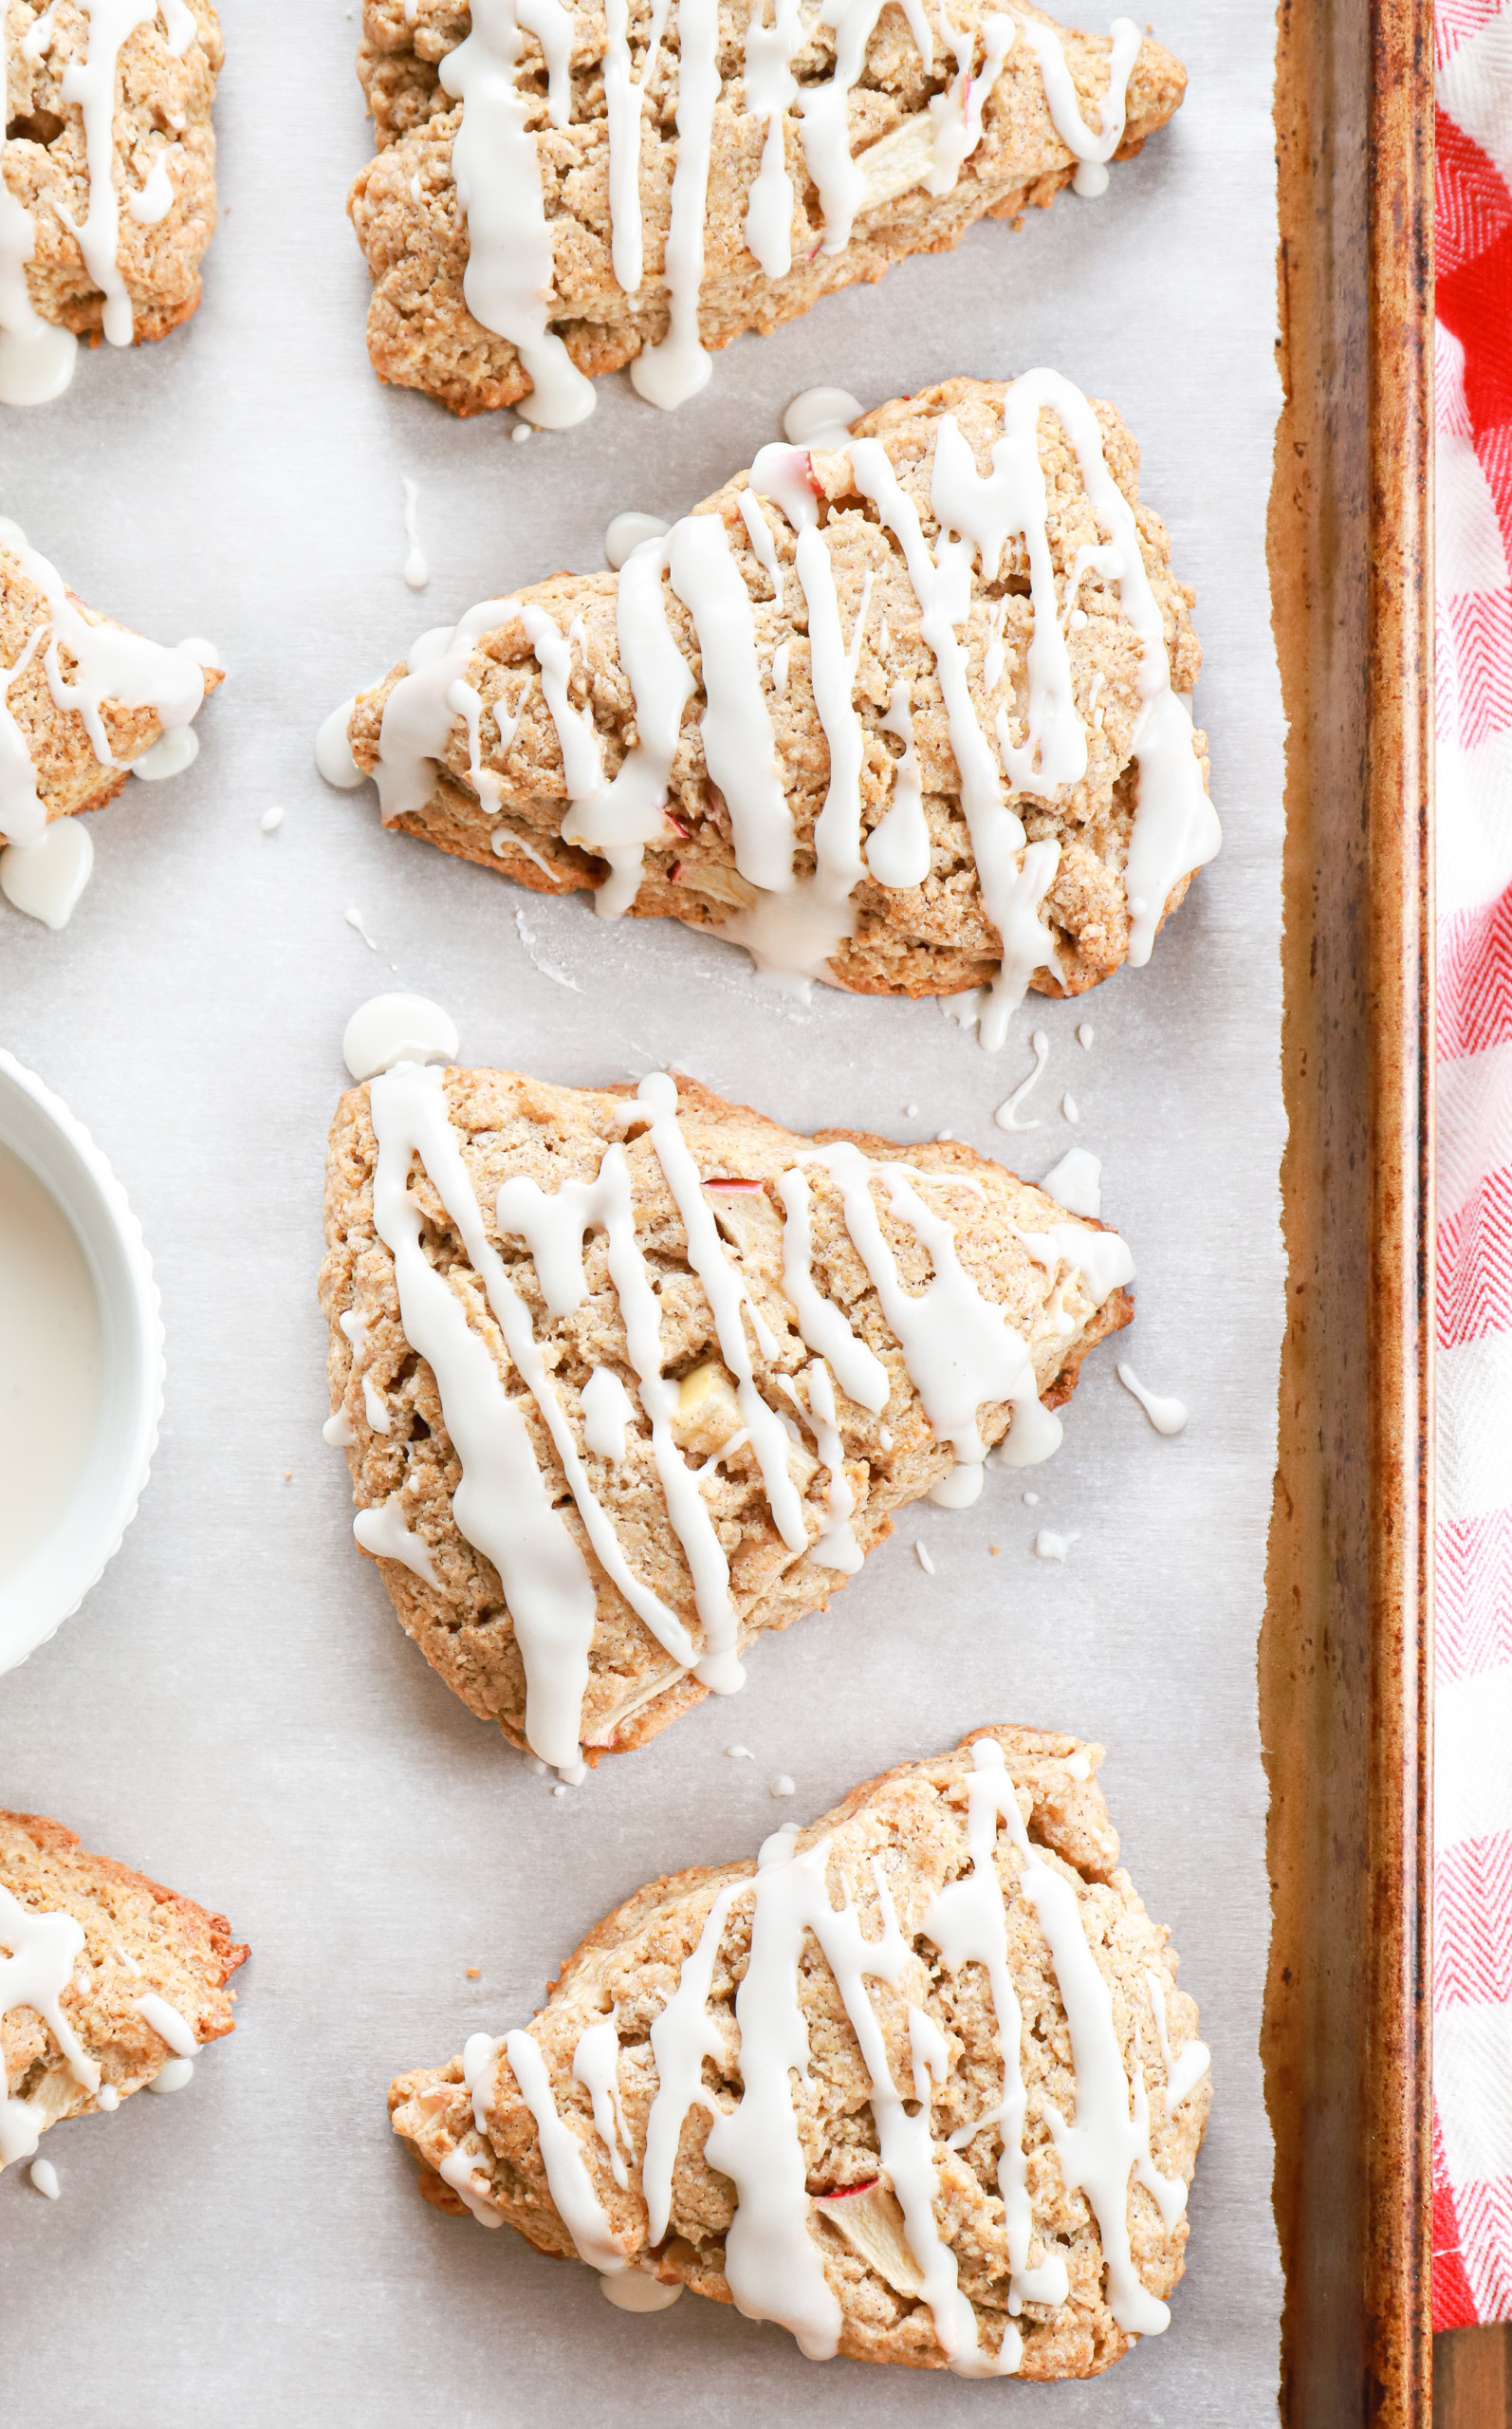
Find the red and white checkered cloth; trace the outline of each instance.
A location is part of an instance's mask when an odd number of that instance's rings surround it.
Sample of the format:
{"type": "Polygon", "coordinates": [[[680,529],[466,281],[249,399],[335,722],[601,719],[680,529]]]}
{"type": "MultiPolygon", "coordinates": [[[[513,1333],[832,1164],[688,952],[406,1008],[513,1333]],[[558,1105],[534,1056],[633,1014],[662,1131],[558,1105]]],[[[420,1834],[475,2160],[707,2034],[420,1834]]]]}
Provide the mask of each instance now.
{"type": "Polygon", "coordinates": [[[1437,655],[1438,1289],[1437,1610],[1434,1889],[1433,2327],[1443,2328],[1512,2317],[1512,0],[1437,0],[1437,655]]]}

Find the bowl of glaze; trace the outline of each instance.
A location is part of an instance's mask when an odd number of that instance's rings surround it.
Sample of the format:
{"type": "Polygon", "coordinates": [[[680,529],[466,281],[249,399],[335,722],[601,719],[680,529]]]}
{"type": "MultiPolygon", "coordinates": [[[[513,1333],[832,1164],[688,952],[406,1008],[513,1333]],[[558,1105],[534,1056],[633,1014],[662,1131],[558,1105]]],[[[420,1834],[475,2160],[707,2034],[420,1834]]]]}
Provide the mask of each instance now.
{"type": "Polygon", "coordinates": [[[111,1168],[82,1124],[39,1079],[0,1048],[0,1674],[23,1660],[75,1611],[118,1548],[148,1478],[161,1415],[164,1364],[159,1296],[138,1224],[111,1168]]]}

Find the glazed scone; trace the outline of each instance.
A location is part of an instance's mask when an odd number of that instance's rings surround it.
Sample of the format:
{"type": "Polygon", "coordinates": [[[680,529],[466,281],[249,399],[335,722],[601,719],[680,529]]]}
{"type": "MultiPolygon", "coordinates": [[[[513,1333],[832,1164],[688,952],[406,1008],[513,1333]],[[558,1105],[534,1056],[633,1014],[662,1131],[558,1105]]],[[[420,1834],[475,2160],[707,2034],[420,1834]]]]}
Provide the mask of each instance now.
{"type": "Polygon", "coordinates": [[[221,669],[202,663],[194,642],[169,648],[130,632],[85,605],[14,524],[0,517],[0,841],[34,844],[51,820],[98,808],[120,791],[136,763],[167,732],[189,726],[204,699],[223,679],[221,669]]]}
{"type": "Polygon", "coordinates": [[[227,1920],[116,1862],[83,1851],[76,1835],[46,1817],[0,1811],[0,2049],[5,2077],[0,2104],[0,2166],[33,2156],[43,2132],[63,2119],[114,2108],[196,2048],[233,2031],[231,1975],[246,1960],[249,1949],[232,1941],[227,1920]]]}
{"type": "Polygon", "coordinates": [[[342,1097],[329,1140],[321,1304],[330,1325],[328,1439],[347,1446],[360,1546],[378,1558],[400,1622],[448,1685],[514,1743],[562,1768],[645,1741],[708,1692],[737,1688],[746,1643],[825,1604],[907,1504],[928,1493],[956,1508],[977,1498],[987,1448],[1015,1469],[1051,1455],[1085,1351],[1130,1320],[1133,1259],[1117,1233],[1072,1219],[1049,1197],[957,1141],[894,1150],[883,1139],[834,1131],[804,1139],[686,1080],[655,1073],[637,1088],[572,1089],[505,1072],[401,1066],[342,1097]]]}
{"type": "Polygon", "coordinates": [[[120,345],[159,338],[193,313],[200,298],[200,263],[215,228],[216,210],[212,107],[223,49],[218,19],[208,0],[165,0],[138,13],[77,0],[0,0],[8,107],[0,216],[0,356],[36,335],[37,322],[120,345]]]}
{"type": "Polygon", "coordinates": [[[460,2060],[399,2076],[389,2092],[393,2125],[420,2160],[428,2199],[515,2229],[542,2253],[588,2260],[616,2300],[638,2277],[706,2295],[790,2328],[805,2353],[1041,2380],[1096,2375],[1170,2321],[1167,2301],[1184,2268],[1187,2197],[1210,2102],[1209,2060],[1165,1928],[1151,1921],[1128,1876],[1094,1772],[1103,1750],[1070,1737],[1006,1726],[978,1731],[954,1752],[884,1773],[805,1829],[778,1831],[758,1858],[667,1876],[638,1892],[593,1929],[565,1964],[528,2030],[470,2037],[460,2060]]]}
{"type": "Polygon", "coordinates": [[[517,4],[501,0],[366,0],[359,66],[380,150],[356,181],[348,206],[375,284],[368,320],[369,355],[382,380],[425,390],[462,415],[513,405],[544,427],[566,427],[593,409],[592,378],[628,363],[640,395],[662,407],[683,402],[709,378],[709,352],[747,330],[769,331],[840,287],[877,279],[907,254],[948,250],[984,214],[1014,219],[1076,177],[1084,193],[1107,185],[1106,159],[1130,158],[1181,103],[1186,73],[1171,54],[1122,19],[1112,39],[1066,31],[1031,7],[1007,14],[968,0],[950,25],[914,0],[857,0],[823,14],[808,0],[776,0],[774,14],[710,0],[517,4]]]}
{"type": "Polygon", "coordinates": [[[843,451],[776,446],[616,574],[562,575],[481,605],[355,701],[346,720],[350,782],[374,774],[387,822],[542,891],[595,886],[599,910],[675,918],[743,944],[763,967],[876,993],[955,994],[988,983],[983,1035],[998,1043],[1025,990],[1075,994],[1150,954],[1155,931],[1222,839],[1207,788],[1206,745],[1186,706],[1201,664],[1189,591],[1172,575],[1166,527],[1138,498],[1137,450],[1117,413],[1047,371],[1005,383],[957,379],[864,416],[843,451]]]}

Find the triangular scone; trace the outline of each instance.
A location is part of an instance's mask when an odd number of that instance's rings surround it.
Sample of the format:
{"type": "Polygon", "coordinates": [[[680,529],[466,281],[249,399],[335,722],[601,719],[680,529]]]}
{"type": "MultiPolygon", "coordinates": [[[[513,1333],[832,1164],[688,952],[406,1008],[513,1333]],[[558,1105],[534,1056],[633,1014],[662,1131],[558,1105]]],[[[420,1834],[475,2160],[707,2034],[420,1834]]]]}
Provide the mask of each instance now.
{"type": "Polygon", "coordinates": [[[112,2108],[195,2049],[234,2030],[229,1978],[249,1953],[231,1939],[227,1920],[116,1862],[83,1851],[75,1834],[46,1817],[0,1811],[0,2049],[5,2075],[0,2111],[0,2166],[31,2157],[45,2129],[63,2119],[112,2108]]]}
{"type": "Polygon", "coordinates": [[[959,379],[866,415],[845,452],[763,448],[753,466],[614,574],[562,575],[476,608],[356,702],[347,725],[357,770],[376,775],[387,821],[541,890],[597,885],[599,909],[673,917],[731,937],[771,971],[812,974],[866,993],[950,994],[991,981],[983,1034],[999,1041],[1024,989],[1077,993],[1150,952],[1155,931],[1221,839],[1206,783],[1206,745],[1186,706],[1201,657],[1163,523],[1138,501],[1136,449],[1117,413],[1043,370],[1005,384],[959,379]]]}
{"type": "Polygon", "coordinates": [[[11,253],[18,274],[0,297],[0,380],[43,324],[122,344],[158,339],[194,313],[200,299],[199,265],[216,226],[215,147],[211,110],[224,53],[218,19],[208,0],[159,0],[158,7],[101,9],[98,0],[6,0],[0,58],[8,74],[8,139],[4,144],[4,179],[28,246],[11,253]],[[109,186],[98,174],[101,161],[111,164],[109,186]]]}
{"type": "Polygon", "coordinates": [[[806,2353],[1038,2379],[1093,2376],[1169,2321],[1166,2300],[1184,2270],[1187,2198],[1210,2100],[1209,2063],[1164,1928],[1151,1921],[1128,1877],[1094,1771],[1103,1750],[1024,1728],[975,1732],[955,1752],[891,1771],[803,1830],[777,1832],[758,1858],[672,1875],[638,1892],[595,1928],[567,1961],[528,2030],[470,2038],[461,2060],[399,2076],[389,2092],[393,2124],[420,2159],[429,2199],[518,2230],[542,2253],[585,2258],[627,2308],[685,2287],[790,2328],[806,2353]]]}
{"type": "Polygon", "coordinates": [[[963,0],[954,23],[917,1],[844,0],[822,12],[809,0],[722,9],[718,0],[475,0],[469,14],[450,0],[367,0],[359,65],[381,149],[355,183],[348,205],[376,286],[367,321],[370,356],[382,380],[425,390],[462,415],[513,404],[545,427],[566,426],[593,410],[592,377],[629,364],[638,392],[662,407],[683,402],[709,378],[709,354],[746,330],[769,331],[849,283],[876,280],[907,254],[948,250],[984,214],[1014,219],[1074,178],[1084,193],[1106,186],[1108,158],[1128,158],[1181,104],[1186,72],[1170,52],[1121,19],[1111,39],[1064,30],[1039,9],[963,0]]]}
{"type": "Polygon", "coordinates": [[[893,1511],[927,1493],[958,1508],[977,1497],[987,1447],[1017,1468],[1049,1456],[1086,1349],[1129,1321],[1133,1259],[1117,1233],[1071,1219],[1052,1199],[957,1141],[898,1149],[857,1133],[799,1136],[686,1080],[656,1073],[637,1088],[571,1089],[504,1072],[401,1066],[342,1098],[330,1138],[321,1301],[331,1326],[329,1439],[347,1445],[361,1547],[378,1557],[401,1623],[469,1707],[551,1764],[642,1743],[707,1692],[733,1690],[747,1641],[817,1608],[889,1530],[893,1511]]]}
{"type": "Polygon", "coordinates": [[[186,727],[224,675],[195,655],[203,643],[165,647],[107,620],[83,603],[14,523],[0,516],[0,842],[34,844],[52,820],[100,807],[123,788],[134,765],[169,731],[186,727]]]}

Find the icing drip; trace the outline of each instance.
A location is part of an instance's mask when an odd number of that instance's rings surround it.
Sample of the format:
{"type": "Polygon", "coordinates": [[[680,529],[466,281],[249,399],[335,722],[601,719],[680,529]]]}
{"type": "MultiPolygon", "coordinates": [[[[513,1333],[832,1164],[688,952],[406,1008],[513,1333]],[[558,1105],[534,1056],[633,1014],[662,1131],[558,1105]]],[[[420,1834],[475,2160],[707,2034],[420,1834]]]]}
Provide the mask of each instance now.
{"type": "Polygon", "coordinates": [[[1079,162],[1072,183],[1079,195],[1089,198],[1100,195],[1108,188],[1107,165],[1124,136],[1129,79],[1139,53],[1142,39],[1137,25],[1126,16],[1113,20],[1109,83],[1100,107],[1100,132],[1094,137],[1083,118],[1060,37],[1054,28],[1034,17],[1021,20],[1021,29],[1034,50],[1043,82],[1046,102],[1058,135],[1079,162]]]}
{"type": "Polygon", "coordinates": [[[626,1456],[628,1429],[634,1422],[635,1409],[618,1375],[610,1368],[594,1367],[581,1396],[585,1442],[590,1452],[606,1459],[612,1465],[620,1465],[626,1456]]]}
{"type": "Polygon", "coordinates": [[[781,1174],[777,1186],[784,1210],[783,1251],[783,1289],[797,1316],[800,1333],[806,1345],[828,1363],[848,1397],[876,1415],[885,1408],[891,1389],[887,1369],[872,1350],[855,1335],[841,1308],[819,1291],[812,1275],[813,1250],[809,1183],[803,1170],[795,1166],[781,1174]]]}
{"type": "Polygon", "coordinates": [[[624,2152],[634,2156],[634,2146],[624,2115],[618,2085],[618,2039],[615,2016],[611,2015],[581,2035],[575,2049],[572,2067],[572,2078],[590,2092],[596,2130],[608,2154],[615,2181],[622,2189],[627,2189],[629,2180],[624,2152]]]}
{"type": "Polygon", "coordinates": [[[638,887],[645,845],[665,833],[667,788],[684,710],[695,688],[693,675],[673,638],[667,621],[663,578],[669,564],[669,542],[658,536],[636,547],[620,570],[617,592],[617,633],[619,654],[635,700],[637,739],[611,785],[593,799],[575,805],[571,824],[563,820],[562,836],[608,860],[611,875],[596,893],[595,908],[600,918],[618,917],[630,908],[638,887]]]}
{"type": "Polygon", "coordinates": [[[793,188],[786,166],[784,113],[799,100],[799,87],[790,65],[805,39],[799,0],[774,0],[774,23],[767,28],[761,22],[765,0],[751,0],[744,54],[745,108],[748,114],[765,121],[760,170],[750,191],[744,228],[747,243],[767,278],[785,278],[792,267],[793,188]]]}
{"type": "Polygon", "coordinates": [[[850,1522],[856,1510],[856,1496],[844,1468],[844,1446],[839,1432],[832,1381],[821,1360],[814,1360],[807,1370],[808,1400],[806,1409],[794,1384],[785,1377],[780,1379],[796,1407],[807,1417],[817,1437],[821,1458],[830,1474],[827,1500],[828,1522],[809,1554],[817,1564],[848,1574],[857,1573],[864,1560],[850,1522]]]}
{"type": "MultiPolygon", "coordinates": [[[[396,683],[384,705],[376,774],[383,821],[391,823],[424,807],[435,781],[433,763],[442,757],[454,715],[467,715],[467,702],[460,695],[468,664],[478,640],[520,614],[518,601],[495,598],[473,607],[456,626],[433,628],[410,649],[406,675],[396,683]]],[[[328,781],[343,785],[331,718],[323,726],[317,748],[318,764],[328,781]]]]}
{"type": "Polygon", "coordinates": [[[700,646],[706,704],[700,727],[710,779],[723,792],[731,819],[736,869],[765,892],[784,892],[792,883],[793,825],[770,719],[759,677],[751,603],[743,578],[731,555],[724,525],[716,515],[691,515],[676,524],[669,541],[671,584],[692,616],[700,646]]]}
{"type": "MultiPolygon", "coordinates": [[[[548,328],[548,301],[554,280],[552,239],[544,210],[535,139],[527,132],[526,104],[513,81],[522,46],[520,0],[474,0],[469,34],[440,64],[443,89],[464,105],[452,149],[452,171],[459,208],[467,219],[470,247],[463,289],[468,307],[481,324],[514,343],[533,389],[516,409],[525,419],[547,430],[572,427],[594,410],[593,383],[572,363],[561,338],[548,328]]],[[[547,21],[544,0],[537,0],[530,16],[537,28],[547,21]]]]}
{"type": "Polygon", "coordinates": [[[64,68],[61,87],[63,100],[82,107],[88,182],[88,204],[83,224],[77,223],[55,195],[49,197],[52,208],[76,239],[89,277],[103,296],[103,333],[108,343],[124,347],[135,341],[133,307],[119,263],[120,211],[115,180],[115,97],[120,49],[133,32],[157,16],[157,0],[80,0],[90,23],[85,57],[71,59],[64,68]]]}
{"type": "Polygon", "coordinates": [[[1129,2180],[1134,2175],[1152,2191],[1147,2114],[1142,2123],[1143,2069],[1136,2065],[1133,2105],[1115,2023],[1111,1993],[1087,1939],[1075,1888],[1043,1859],[1028,1839],[1000,1745],[980,1739],[973,1748],[972,1814],[1000,1815],[1023,1863],[1022,1884],[1047,1941],[1068,2023],[1076,2081],[1076,2119],[1068,2123],[1048,2100],[1043,2106],[1065,2184],[1084,2191],[1097,2218],[1113,2317],[1128,2334],[1159,2334],[1169,2326],[1170,2309],[1144,2287],[1132,2257],[1128,2221],[1129,2180]]]}
{"type": "Polygon", "coordinates": [[[664,410],[685,403],[706,384],[712,365],[699,336],[698,310],[705,254],[705,225],[714,109],[722,87],[718,60],[718,0],[678,0],[678,43],[677,150],[664,261],[670,308],[669,335],[658,345],[643,348],[631,364],[631,380],[638,396],[664,410]]]}
{"type": "Polygon", "coordinates": [[[1116,1368],[1118,1380],[1143,1408],[1152,1426],[1162,1436],[1174,1437],[1183,1431],[1188,1421],[1189,1411],[1179,1398],[1155,1394],[1141,1384],[1130,1364],[1121,1362],[1116,1368]]]}
{"type": "Polygon", "coordinates": [[[605,2276],[626,2269],[624,2255],[613,2238],[612,2225],[594,2191],[577,2133],[559,2115],[552,2093],[549,2075],[538,2045],[527,2031],[514,2030],[506,2036],[503,2049],[536,2124],[550,2194],[581,2256],[605,2276]]]}
{"type": "Polygon", "coordinates": [[[66,925],[90,878],[95,854],[87,825],[82,818],[67,816],[52,821],[34,843],[12,843],[0,849],[0,891],[13,907],[55,931],[66,925]]]}
{"type": "Polygon", "coordinates": [[[775,604],[781,613],[784,589],[784,570],[777,555],[771,529],[762,510],[756,491],[748,486],[738,497],[739,510],[754,552],[772,584],[775,604]]]}
{"type": "Polygon", "coordinates": [[[127,707],[151,707],[165,733],[188,726],[204,699],[205,670],[187,649],[170,649],[110,623],[92,623],[70,597],[58,570],[27,542],[18,525],[0,517],[0,547],[20,561],[25,573],[47,600],[47,622],[35,628],[12,667],[0,673],[0,833],[13,843],[36,843],[47,820],[36,785],[36,771],[7,695],[17,676],[40,652],[54,707],[80,715],[100,765],[116,768],[101,713],[107,700],[127,707]],[[72,677],[65,677],[60,652],[65,647],[75,661],[72,677]]]}
{"type": "Polygon", "coordinates": [[[643,247],[639,172],[645,98],[658,62],[670,0],[654,0],[645,53],[639,78],[632,75],[629,44],[627,0],[606,0],[606,46],[603,73],[610,156],[611,259],[616,280],[628,296],[639,292],[643,274],[643,247]]]}
{"type": "Polygon", "coordinates": [[[173,208],[175,192],[169,168],[169,156],[177,150],[176,144],[169,143],[157,156],[141,188],[128,198],[128,208],[132,217],[139,224],[149,226],[159,225],[173,208]]]}
{"type": "MultiPolygon", "coordinates": [[[[0,1883],[0,2019],[17,2008],[31,2008],[49,2028],[76,2083],[93,2095],[100,2087],[100,2067],[88,2057],[61,2009],[62,1994],[69,1985],[85,1942],[84,1929],[72,1915],[60,1911],[36,1912],[0,1883]]],[[[0,2167],[32,2156],[49,2120],[41,2101],[11,2098],[0,2066],[0,2167]]]]}

